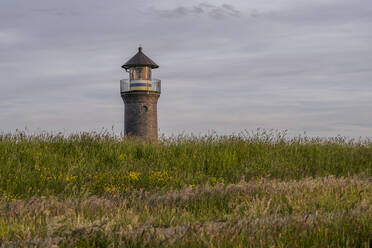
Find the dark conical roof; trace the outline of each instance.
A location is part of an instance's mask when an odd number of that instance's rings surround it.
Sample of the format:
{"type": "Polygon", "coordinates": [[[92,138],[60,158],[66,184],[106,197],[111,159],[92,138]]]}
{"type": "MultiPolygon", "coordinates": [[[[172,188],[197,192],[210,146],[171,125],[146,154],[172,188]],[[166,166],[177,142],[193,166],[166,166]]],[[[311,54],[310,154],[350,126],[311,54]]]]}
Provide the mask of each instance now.
{"type": "Polygon", "coordinates": [[[139,47],[138,49],[138,53],[135,55],[125,63],[121,68],[128,69],[135,66],[149,66],[153,69],[156,68],[160,67],[159,66],[142,52],[142,47],[139,47]]]}

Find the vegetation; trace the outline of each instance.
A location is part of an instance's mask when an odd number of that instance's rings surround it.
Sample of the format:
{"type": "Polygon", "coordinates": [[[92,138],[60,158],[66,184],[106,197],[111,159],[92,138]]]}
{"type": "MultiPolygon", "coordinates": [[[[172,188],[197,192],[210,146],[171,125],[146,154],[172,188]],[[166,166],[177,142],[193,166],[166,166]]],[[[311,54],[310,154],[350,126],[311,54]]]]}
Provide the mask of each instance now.
{"type": "Polygon", "coordinates": [[[45,134],[37,135],[27,135],[22,132],[0,135],[0,246],[31,246],[46,247],[56,245],[63,247],[170,247],[342,247],[369,247],[372,233],[372,140],[352,140],[340,137],[326,139],[302,137],[289,138],[282,132],[258,130],[255,134],[245,133],[229,136],[210,135],[202,137],[179,136],[174,138],[163,138],[158,142],[146,142],[118,137],[108,134],[84,133],[70,136],[45,134]]]}

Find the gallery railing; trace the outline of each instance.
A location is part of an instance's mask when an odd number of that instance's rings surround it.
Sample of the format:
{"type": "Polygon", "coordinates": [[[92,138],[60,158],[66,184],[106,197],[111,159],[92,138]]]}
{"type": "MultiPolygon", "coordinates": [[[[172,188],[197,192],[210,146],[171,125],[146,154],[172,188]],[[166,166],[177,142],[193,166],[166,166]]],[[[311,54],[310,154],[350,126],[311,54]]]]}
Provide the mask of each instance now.
{"type": "Polygon", "coordinates": [[[120,92],[142,91],[148,91],[161,93],[161,80],[157,79],[147,80],[135,80],[124,79],[120,80],[120,92]]]}

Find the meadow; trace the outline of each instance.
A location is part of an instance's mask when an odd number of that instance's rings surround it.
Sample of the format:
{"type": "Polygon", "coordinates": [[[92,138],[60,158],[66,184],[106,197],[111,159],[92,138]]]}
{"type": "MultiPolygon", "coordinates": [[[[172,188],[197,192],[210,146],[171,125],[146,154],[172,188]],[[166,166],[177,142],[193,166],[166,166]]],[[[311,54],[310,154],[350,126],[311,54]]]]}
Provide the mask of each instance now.
{"type": "Polygon", "coordinates": [[[85,133],[69,135],[45,133],[32,136],[22,132],[0,135],[0,247],[370,247],[372,234],[372,139],[354,140],[339,136],[332,138],[287,137],[285,132],[258,130],[226,136],[219,135],[162,137],[156,142],[148,142],[120,137],[109,133],[85,133]]]}

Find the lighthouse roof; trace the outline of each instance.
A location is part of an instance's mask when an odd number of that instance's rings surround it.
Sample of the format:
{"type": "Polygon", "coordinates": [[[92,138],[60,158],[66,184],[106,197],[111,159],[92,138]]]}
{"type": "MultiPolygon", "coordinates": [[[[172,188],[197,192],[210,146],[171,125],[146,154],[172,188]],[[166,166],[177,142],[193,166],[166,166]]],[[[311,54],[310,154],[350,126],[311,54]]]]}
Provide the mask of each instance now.
{"type": "Polygon", "coordinates": [[[160,67],[159,66],[142,52],[142,47],[139,47],[138,50],[137,54],[136,54],[123,65],[122,68],[127,69],[137,66],[148,66],[152,68],[152,69],[156,68],[160,67]]]}

